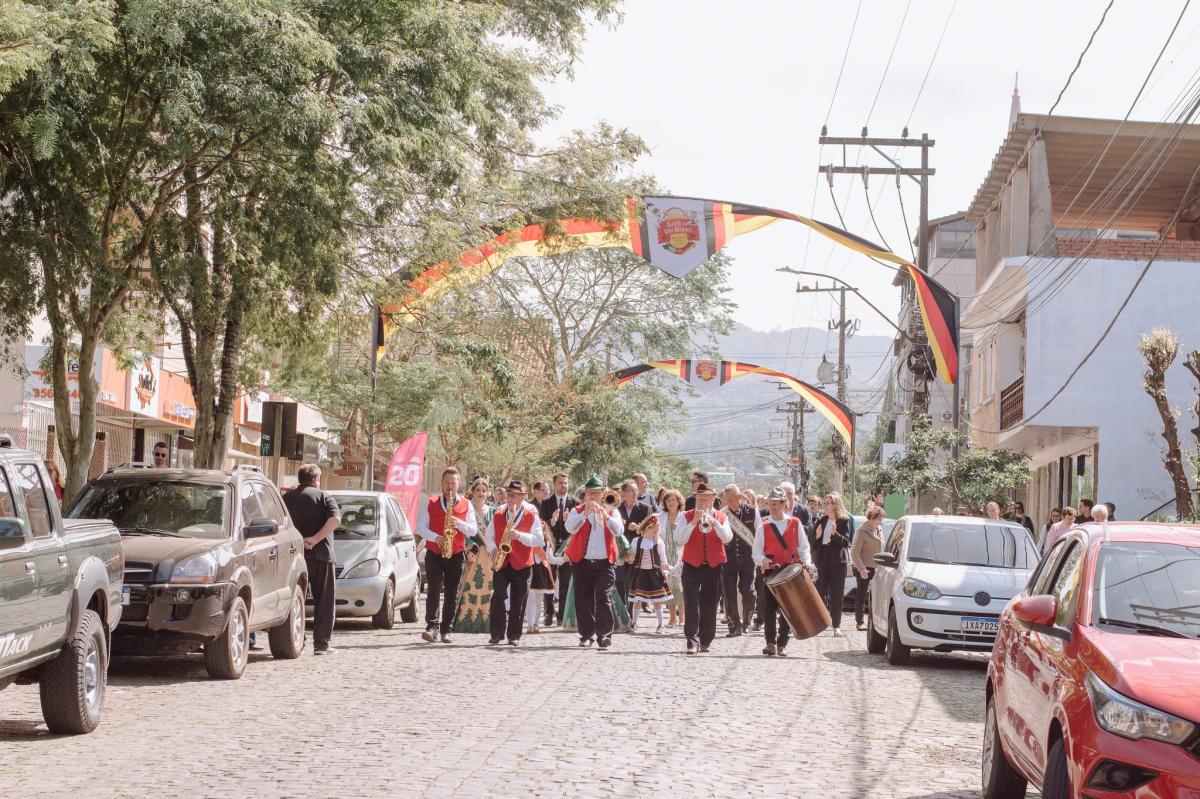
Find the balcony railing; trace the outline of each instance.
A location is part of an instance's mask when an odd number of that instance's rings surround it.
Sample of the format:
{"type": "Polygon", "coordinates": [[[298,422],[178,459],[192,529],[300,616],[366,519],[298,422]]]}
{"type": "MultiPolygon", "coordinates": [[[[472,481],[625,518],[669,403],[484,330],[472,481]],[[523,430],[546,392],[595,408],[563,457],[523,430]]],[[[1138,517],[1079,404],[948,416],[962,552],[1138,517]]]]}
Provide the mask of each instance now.
{"type": "Polygon", "coordinates": [[[1023,375],[1007,387],[1001,390],[1000,397],[1000,430],[1007,430],[1019,424],[1024,417],[1024,379],[1023,375]]]}

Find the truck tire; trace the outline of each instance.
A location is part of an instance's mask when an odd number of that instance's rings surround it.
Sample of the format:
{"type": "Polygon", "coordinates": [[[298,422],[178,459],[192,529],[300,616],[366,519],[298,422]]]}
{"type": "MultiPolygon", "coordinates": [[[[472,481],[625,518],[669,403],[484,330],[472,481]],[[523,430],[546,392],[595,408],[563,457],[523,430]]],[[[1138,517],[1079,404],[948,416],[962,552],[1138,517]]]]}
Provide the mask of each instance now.
{"type": "Polygon", "coordinates": [[[400,613],[401,621],[407,623],[412,623],[417,622],[419,617],[420,587],[418,580],[414,580],[414,585],[411,598],[407,605],[401,609],[400,613]]]}
{"type": "Polygon", "coordinates": [[[204,658],[207,671],[213,679],[240,679],[247,665],[249,649],[249,625],[247,608],[243,598],[239,596],[234,599],[229,612],[225,628],[218,637],[204,643],[204,658]]]}
{"type": "Polygon", "coordinates": [[[93,731],[100,721],[106,682],[109,656],[103,621],[95,611],[89,609],[84,611],[72,637],[65,642],[58,656],[43,667],[39,687],[42,712],[50,732],[58,734],[81,734],[93,731]]]}
{"type": "Polygon", "coordinates": [[[283,623],[269,630],[269,647],[272,655],[277,659],[294,659],[299,657],[303,650],[305,641],[305,590],[299,585],[294,588],[288,615],[283,623]]]}
{"type": "Polygon", "coordinates": [[[983,799],[1019,799],[1026,796],[1027,789],[1027,781],[1007,760],[998,728],[994,696],[987,700],[985,716],[985,726],[981,768],[983,799]]]}
{"type": "Polygon", "coordinates": [[[894,666],[901,666],[908,663],[911,651],[909,647],[903,644],[899,635],[895,611],[894,607],[889,610],[889,621],[887,635],[885,643],[885,651],[887,662],[894,666]]]}
{"type": "Polygon", "coordinates": [[[372,617],[372,624],[377,629],[392,629],[394,626],[395,606],[394,589],[394,584],[390,578],[386,585],[381,607],[372,617]]]}

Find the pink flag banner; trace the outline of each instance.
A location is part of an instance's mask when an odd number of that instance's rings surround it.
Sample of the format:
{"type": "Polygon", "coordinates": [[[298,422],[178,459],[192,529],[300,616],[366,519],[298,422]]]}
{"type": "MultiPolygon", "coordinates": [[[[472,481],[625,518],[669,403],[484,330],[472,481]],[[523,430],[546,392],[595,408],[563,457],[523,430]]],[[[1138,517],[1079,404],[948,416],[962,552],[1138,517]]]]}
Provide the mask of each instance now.
{"type": "Polygon", "coordinates": [[[423,469],[428,433],[420,432],[399,444],[394,454],[389,467],[384,491],[395,495],[406,515],[411,526],[415,526],[422,487],[423,469]]]}

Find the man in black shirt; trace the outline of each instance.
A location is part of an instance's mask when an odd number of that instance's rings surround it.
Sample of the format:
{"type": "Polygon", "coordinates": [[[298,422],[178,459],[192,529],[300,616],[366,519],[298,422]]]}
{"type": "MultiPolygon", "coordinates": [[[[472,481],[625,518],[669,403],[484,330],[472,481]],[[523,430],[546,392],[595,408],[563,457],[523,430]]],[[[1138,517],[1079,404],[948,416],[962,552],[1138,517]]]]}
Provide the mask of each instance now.
{"type": "Polygon", "coordinates": [[[304,538],[305,559],[315,608],[313,630],[314,653],[318,655],[330,654],[335,651],[329,644],[334,623],[335,605],[335,587],[334,556],[332,534],[340,524],[340,510],[334,498],[319,489],[321,470],[316,464],[304,464],[297,474],[299,485],[283,496],[285,505],[295,525],[304,538]]]}
{"type": "Polygon", "coordinates": [[[723,496],[727,514],[734,534],[732,539],[724,545],[727,559],[722,569],[723,589],[723,598],[728,626],[727,637],[735,637],[749,631],[752,613],[756,607],[756,570],[753,558],[753,542],[756,525],[756,509],[744,499],[737,485],[730,484],[723,489],[723,496]],[[742,604],[739,611],[739,597],[742,604]]]}
{"type": "MultiPolygon", "coordinates": [[[[691,510],[695,509],[696,503],[696,492],[699,485],[707,485],[709,479],[707,473],[699,471],[693,471],[691,482],[693,493],[685,499],[684,510],[691,510]]],[[[724,506],[722,499],[718,496],[715,500],[713,507],[714,510],[721,510],[724,506]]]]}
{"type": "MultiPolygon", "coordinates": [[[[638,534],[637,530],[645,519],[653,512],[649,505],[638,500],[638,490],[635,480],[628,480],[621,486],[622,501],[618,508],[624,528],[624,535],[627,541],[632,542],[638,534]]],[[[628,595],[629,583],[632,577],[632,566],[625,562],[621,562],[616,569],[616,584],[620,595],[623,601],[627,601],[628,595]]],[[[636,553],[626,554],[630,561],[636,553]]]]}
{"type": "MultiPolygon", "coordinates": [[[[557,552],[569,536],[566,529],[566,519],[577,503],[576,499],[570,495],[568,476],[562,472],[554,475],[552,482],[553,492],[539,506],[539,513],[552,538],[552,546],[557,552]]],[[[569,561],[555,568],[556,582],[558,589],[558,602],[555,612],[557,621],[561,626],[572,571],[572,567],[569,561]]],[[[547,604],[545,625],[549,626],[551,622],[550,611],[553,602],[552,595],[548,593],[546,597],[547,604]]]]}

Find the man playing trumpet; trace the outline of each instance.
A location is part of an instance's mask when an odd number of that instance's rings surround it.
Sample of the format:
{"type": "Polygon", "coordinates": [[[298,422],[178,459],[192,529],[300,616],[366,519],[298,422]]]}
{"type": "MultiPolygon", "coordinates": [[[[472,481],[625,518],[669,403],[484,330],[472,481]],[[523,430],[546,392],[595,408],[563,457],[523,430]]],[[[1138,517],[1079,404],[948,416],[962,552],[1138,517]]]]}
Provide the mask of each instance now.
{"type": "Polygon", "coordinates": [[[493,517],[490,531],[482,538],[493,563],[493,586],[489,610],[490,644],[497,645],[506,635],[509,646],[517,646],[522,633],[533,558],[533,548],[541,546],[543,542],[542,523],[536,507],[525,501],[527,491],[520,480],[512,480],[506,488],[506,505],[499,508],[493,517]]]}
{"type": "Polygon", "coordinates": [[[442,474],[440,495],[430,496],[427,503],[421,508],[417,523],[417,532],[426,542],[425,562],[427,585],[426,612],[426,628],[421,637],[428,642],[436,641],[439,632],[442,643],[450,643],[449,632],[456,613],[458,592],[465,560],[474,559],[465,540],[477,533],[477,522],[474,507],[466,497],[458,494],[460,477],[457,469],[449,466],[442,474]],[[440,622],[438,616],[439,600],[442,600],[440,622]]]}
{"type": "Polygon", "coordinates": [[[622,549],[628,547],[623,536],[624,525],[615,505],[604,506],[605,485],[597,475],[592,475],[584,486],[584,502],[572,508],[566,520],[566,530],[571,536],[564,553],[571,563],[577,624],[581,647],[590,646],[594,636],[601,650],[611,646],[611,636],[614,626],[614,610],[610,593],[615,583],[615,564],[618,558],[618,538],[622,549]]]}
{"type": "MultiPolygon", "coordinates": [[[[809,541],[798,518],[785,512],[792,505],[782,488],[776,488],[768,496],[768,517],[760,520],[755,533],[753,552],[754,561],[765,575],[792,563],[804,563],[811,576],[813,569],[809,541]]],[[[762,654],[785,656],[790,630],[788,623],[780,611],[774,595],[765,585],[760,602],[763,609],[766,644],[762,654]]]]}
{"type": "Polygon", "coordinates": [[[705,483],[697,483],[695,494],[695,509],[687,511],[680,517],[673,534],[677,545],[682,547],[685,633],[688,655],[708,651],[715,636],[717,609],[722,587],[721,567],[726,561],[725,544],[732,540],[733,534],[725,514],[713,508],[717,493],[705,483]]]}

